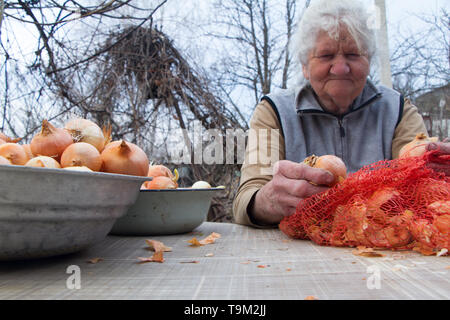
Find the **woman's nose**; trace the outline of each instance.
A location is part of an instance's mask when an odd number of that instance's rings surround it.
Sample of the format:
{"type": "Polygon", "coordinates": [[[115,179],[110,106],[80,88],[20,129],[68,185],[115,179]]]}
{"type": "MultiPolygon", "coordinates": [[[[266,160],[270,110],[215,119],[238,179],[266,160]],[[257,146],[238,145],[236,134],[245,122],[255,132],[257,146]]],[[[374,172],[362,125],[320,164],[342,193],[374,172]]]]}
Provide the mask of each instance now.
{"type": "Polygon", "coordinates": [[[330,71],[331,74],[339,76],[348,74],[350,72],[350,68],[345,58],[341,55],[337,55],[332,63],[332,65],[330,71]]]}

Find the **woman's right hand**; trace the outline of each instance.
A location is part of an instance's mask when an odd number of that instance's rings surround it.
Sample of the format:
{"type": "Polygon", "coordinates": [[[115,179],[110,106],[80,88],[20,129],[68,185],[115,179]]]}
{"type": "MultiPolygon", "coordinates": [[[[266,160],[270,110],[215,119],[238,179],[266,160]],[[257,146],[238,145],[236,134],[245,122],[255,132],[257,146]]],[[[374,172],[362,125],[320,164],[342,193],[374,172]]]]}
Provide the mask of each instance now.
{"type": "Polygon", "coordinates": [[[329,172],[325,170],[311,167],[302,163],[297,163],[286,160],[281,160],[274,164],[272,180],[265,185],[257,192],[252,205],[249,209],[252,219],[256,224],[271,225],[279,223],[284,217],[295,213],[296,208],[300,201],[313,195],[328,189],[326,185],[334,181],[334,176],[329,172]]]}

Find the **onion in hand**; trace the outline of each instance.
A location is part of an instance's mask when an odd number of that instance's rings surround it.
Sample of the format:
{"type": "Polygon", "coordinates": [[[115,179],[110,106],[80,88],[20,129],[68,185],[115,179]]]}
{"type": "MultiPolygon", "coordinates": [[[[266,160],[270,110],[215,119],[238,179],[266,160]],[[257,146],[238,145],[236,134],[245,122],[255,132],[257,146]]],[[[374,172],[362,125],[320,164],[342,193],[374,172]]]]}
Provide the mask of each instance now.
{"type": "Polygon", "coordinates": [[[329,186],[331,187],[339,183],[347,178],[347,169],[343,161],[338,157],[334,155],[324,155],[319,157],[314,155],[306,158],[303,162],[308,165],[314,168],[320,168],[329,171],[335,178],[333,182],[329,186]]]}
{"type": "Polygon", "coordinates": [[[431,138],[427,136],[423,133],[419,133],[413,140],[402,147],[399,152],[399,158],[412,157],[419,156],[423,155],[426,151],[426,147],[429,143],[438,141],[438,137],[431,137],[431,138]]]}

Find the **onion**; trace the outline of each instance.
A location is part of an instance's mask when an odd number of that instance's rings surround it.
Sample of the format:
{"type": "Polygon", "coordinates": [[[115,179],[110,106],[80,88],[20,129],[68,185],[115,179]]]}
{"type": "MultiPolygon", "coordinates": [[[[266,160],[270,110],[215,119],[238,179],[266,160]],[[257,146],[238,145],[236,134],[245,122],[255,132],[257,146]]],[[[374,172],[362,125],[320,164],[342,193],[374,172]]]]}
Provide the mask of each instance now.
{"type": "Polygon", "coordinates": [[[9,160],[2,156],[0,156],[0,165],[5,164],[3,165],[7,164],[5,165],[11,165],[11,162],[9,160]]]}
{"type": "Polygon", "coordinates": [[[150,181],[145,182],[144,190],[145,189],[174,189],[178,188],[178,186],[177,182],[170,178],[165,176],[159,176],[154,178],[150,181]]]}
{"type": "MultiPolygon", "coordinates": [[[[4,133],[0,132],[0,140],[2,140],[5,142],[17,143],[18,142],[22,139],[20,138],[13,139],[5,135],[4,133]]],[[[0,144],[2,144],[1,141],[0,142],[0,144]]]]}
{"type": "Polygon", "coordinates": [[[450,214],[450,200],[444,200],[440,201],[436,201],[427,206],[430,211],[431,209],[432,214],[436,215],[449,214],[450,214]]]}
{"type": "Polygon", "coordinates": [[[198,181],[196,182],[192,185],[193,190],[194,189],[204,189],[211,188],[211,186],[208,182],[204,181],[198,181]]]}
{"type": "Polygon", "coordinates": [[[28,157],[21,145],[20,145],[16,143],[11,143],[7,142],[7,143],[0,145],[0,156],[2,156],[8,160],[11,164],[18,165],[23,165],[28,161],[28,157]]]}
{"type": "Polygon", "coordinates": [[[68,146],[64,151],[61,157],[61,166],[63,167],[85,166],[89,168],[93,171],[99,171],[102,166],[102,159],[99,151],[92,145],[88,143],[84,142],[78,142],[68,146]]]}
{"type": "Polygon", "coordinates": [[[0,140],[0,145],[7,143],[6,142],[5,140],[1,139],[0,140]]]}
{"type": "MultiPolygon", "coordinates": [[[[149,177],[155,178],[158,177],[166,177],[170,179],[174,182],[177,188],[178,186],[177,182],[179,177],[177,169],[175,169],[173,174],[168,168],[163,165],[150,165],[149,168],[147,175],[149,177]]],[[[159,188],[150,187],[150,185],[151,181],[147,181],[145,182],[144,182],[142,187],[145,189],[157,189],[159,188]]],[[[161,179],[161,181],[165,181],[167,179],[161,179]]],[[[153,184],[154,187],[157,184],[153,184]]],[[[168,185],[170,186],[169,182],[168,185]]]]}
{"type": "Polygon", "coordinates": [[[52,157],[56,159],[59,159],[61,155],[68,146],[73,143],[71,135],[63,129],[57,128],[50,124],[47,120],[43,120],[41,132],[34,136],[30,144],[31,150],[34,155],[42,155],[52,157]]]}
{"type": "Polygon", "coordinates": [[[412,157],[419,156],[423,155],[426,151],[426,147],[429,143],[438,141],[438,137],[429,137],[423,133],[419,133],[413,140],[402,147],[399,152],[399,158],[412,157]]]}
{"type": "Polygon", "coordinates": [[[347,178],[347,169],[343,161],[338,157],[334,155],[324,155],[320,157],[313,155],[307,158],[302,162],[314,168],[320,168],[328,171],[332,173],[335,179],[329,186],[331,187],[339,183],[347,178]]]}
{"type": "Polygon", "coordinates": [[[443,214],[445,215],[438,216],[434,218],[433,225],[442,233],[446,234],[450,233],[450,214],[443,214]]]}
{"type": "Polygon", "coordinates": [[[46,156],[38,156],[29,160],[25,165],[25,166],[36,167],[55,168],[61,168],[61,165],[54,159],[50,157],[46,156]]]}
{"type": "Polygon", "coordinates": [[[103,161],[103,166],[102,170],[106,172],[113,173],[141,176],[147,176],[149,168],[149,160],[144,151],[135,144],[123,140],[119,141],[110,142],[101,153],[101,157],[103,161]]]}
{"type": "Polygon", "coordinates": [[[25,151],[27,155],[29,160],[35,157],[32,152],[31,149],[30,145],[29,144],[25,144],[23,145],[22,146],[22,147],[25,151]]]}
{"type": "Polygon", "coordinates": [[[91,172],[93,171],[89,168],[85,166],[74,166],[72,167],[64,167],[63,169],[74,171],[91,172]]]}
{"type": "Polygon", "coordinates": [[[150,165],[149,168],[147,175],[148,177],[152,177],[165,176],[170,178],[174,178],[174,174],[168,168],[163,165],[150,165]]]}
{"type": "Polygon", "coordinates": [[[110,142],[110,134],[106,138],[104,132],[98,125],[91,121],[86,119],[79,118],[75,118],[66,123],[64,129],[68,131],[71,135],[74,142],[83,142],[88,143],[96,147],[99,152],[102,152],[106,144],[110,142]]]}

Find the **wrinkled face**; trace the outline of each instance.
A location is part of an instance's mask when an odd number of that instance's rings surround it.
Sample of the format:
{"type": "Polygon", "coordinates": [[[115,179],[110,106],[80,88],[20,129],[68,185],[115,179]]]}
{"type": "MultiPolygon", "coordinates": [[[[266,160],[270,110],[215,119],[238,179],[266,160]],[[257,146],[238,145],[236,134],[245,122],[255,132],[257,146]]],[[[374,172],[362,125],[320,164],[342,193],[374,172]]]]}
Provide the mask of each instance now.
{"type": "Polygon", "coordinates": [[[370,68],[369,60],[366,52],[361,52],[358,48],[357,44],[345,27],[341,28],[338,40],[331,38],[327,32],[320,32],[317,39],[315,48],[310,52],[307,65],[303,65],[303,73],[305,78],[309,80],[323,108],[328,111],[335,114],[342,114],[347,112],[352,102],[363,91],[370,68]]]}

